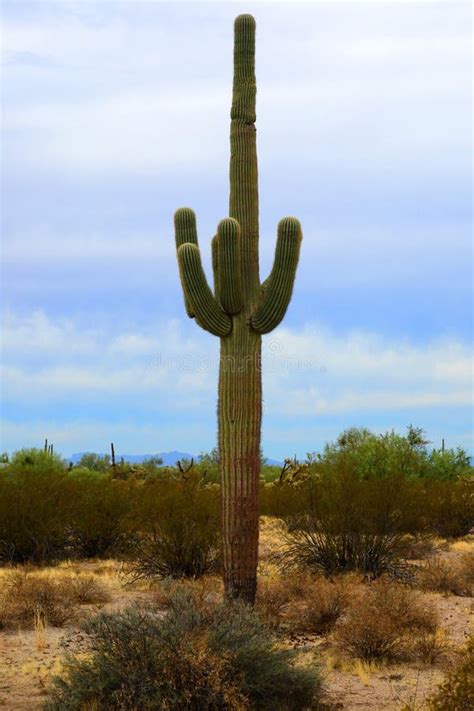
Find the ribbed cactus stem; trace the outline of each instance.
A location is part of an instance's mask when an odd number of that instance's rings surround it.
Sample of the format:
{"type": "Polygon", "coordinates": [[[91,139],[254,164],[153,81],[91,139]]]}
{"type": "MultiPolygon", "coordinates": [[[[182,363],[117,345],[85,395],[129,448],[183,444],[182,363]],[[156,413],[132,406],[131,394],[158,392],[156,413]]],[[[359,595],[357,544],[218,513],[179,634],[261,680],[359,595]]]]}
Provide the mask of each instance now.
{"type": "Polygon", "coordinates": [[[243,301],[241,270],[240,229],[239,224],[234,218],[227,218],[220,222],[218,228],[218,255],[217,259],[218,293],[220,302],[224,310],[229,314],[235,315],[242,309],[243,301]]]}
{"type": "MultiPolygon", "coordinates": [[[[176,249],[178,250],[181,245],[188,243],[197,245],[198,243],[196,223],[195,213],[189,208],[182,208],[177,210],[174,216],[176,249]]],[[[184,292],[184,297],[185,307],[187,314],[191,319],[195,316],[187,297],[184,292]]]]}
{"type": "Polygon", "coordinates": [[[214,335],[223,337],[230,333],[232,326],[232,322],[228,315],[222,310],[208,286],[201,262],[200,254],[197,245],[187,243],[180,246],[178,250],[178,257],[181,279],[186,299],[197,322],[200,326],[214,335]]]}
{"type": "Polygon", "coordinates": [[[201,264],[194,212],[188,208],[178,210],[175,217],[177,255],[187,311],[203,328],[221,337],[218,407],[218,439],[221,480],[223,563],[226,596],[254,603],[258,554],[260,452],[262,399],[261,384],[261,334],[271,331],[283,318],[291,296],[301,241],[301,227],[295,218],[284,218],[279,225],[275,259],[270,277],[261,286],[259,274],[258,239],[258,179],[255,119],[256,84],[255,73],[255,20],[249,15],[241,15],[236,19],[234,27],[234,71],[230,141],[231,145],[229,218],[220,221],[217,234],[212,240],[212,262],[214,277],[214,295],[208,285],[201,264]]]}
{"type": "Polygon", "coordinates": [[[218,241],[218,233],[212,238],[211,243],[212,265],[213,273],[214,293],[217,300],[219,303],[218,284],[218,248],[219,250],[218,241]]]}
{"type": "Polygon", "coordinates": [[[284,316],[291,298],[299,257],[302,235],[300,223],[296,218],[288,217],[281,220],[278,227],[278,233],[276,249],[273,267],[264,289],[262,301],[252,316],[251,321],[252,328],[262,335],[275,329],[279,324],[284,316]]]}

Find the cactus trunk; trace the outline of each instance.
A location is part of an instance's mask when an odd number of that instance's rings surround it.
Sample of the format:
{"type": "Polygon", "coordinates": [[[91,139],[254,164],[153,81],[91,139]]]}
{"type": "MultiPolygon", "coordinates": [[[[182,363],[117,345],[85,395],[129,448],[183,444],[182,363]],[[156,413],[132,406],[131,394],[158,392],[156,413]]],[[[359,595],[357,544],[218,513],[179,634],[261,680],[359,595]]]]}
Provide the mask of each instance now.
{"type": "Polygon", "coordinates": [[[260,360],[261,356],[261,336],[249,328],[248,324],[256,304],[260,286],[258,256],[258,178],[255,119],[256,84],[254,59],[255,47],[255,25],[252,17],[242,16],[236,21],[234,48],[234,77],[230,139],[231,143],[229,215],[240,224],[242,287],[245,306],[233,320],[232,333],[221,339],[218,407],[219,453],[221,477],[223,557],[225,590],[228,597],[239,597],[253,604],[256,590],[256,571],[258,559],[260,451],[262,392],[260,360]]]}
{"type": "Polygon", "coordinates": [[[271,274],[264,283],[260,283],[258,253],[258,175],[256,145],[255,112],[256,87],[255,72],[255,20],[249,15],[240,15],[235,21],[233,94],[231,113],[230,201],[229,218],[222,220],[212,244],[215,289],[213,294],[208,285],[201,264],[194,213],[188,208],[179,209],[175,215],[177,253],[187,312],[200,326],[221,338],[218,408],[218,441],[221,478],[223,556],[225,589],[227,598],[238,598],[252,604],[255,598],[258,555],[260,450],[262,399],[261,370],[261,335],[274,329],[282,320],[291,297],[301,241],[301,228],[296,218],[284,218],[279,224],[275,259],[271,274]]]}
{"type": "Polygon", "coordinates": [[[218,415],[219,427],[219,459],[221,475],[223,563],[225,589],[227,597],[240,598],[252,604],[256,591],[256,573],[258,554],[259,512],[260,433],[261,429],[261,408],[260,335],[250,332],[243,312],[234,322],[231,335],[221,339],[218,415]]]}

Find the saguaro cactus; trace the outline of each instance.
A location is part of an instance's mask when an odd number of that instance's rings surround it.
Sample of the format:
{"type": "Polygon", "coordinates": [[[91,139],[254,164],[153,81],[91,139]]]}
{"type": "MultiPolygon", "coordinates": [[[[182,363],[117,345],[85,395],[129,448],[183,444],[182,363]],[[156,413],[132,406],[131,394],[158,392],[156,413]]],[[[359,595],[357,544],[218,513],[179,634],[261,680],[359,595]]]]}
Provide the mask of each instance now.
{"type": "Polygon", "coordinates": [[[227,596],[254,603],[258,554],[259,484],[262,399],[261,372],[261,335],[272,331],[282,320],[290,300],[298,261],[302,234],[298,220],[290,216],[279,222],[275,259],[269,277],[261,284],[259,274],[258,235],[258,178],[256,144],[255,20],[245,13],[235,20],[233,94],[231,112],[230,202],[229,217],[220,222],[212,242],[212,257],[214,276],[214,294],[209,287],[201,263],[194,211],[183,207],[174,214],[177,254],[187,313],[204,329],[220,338],[220,365],[218,395],[218,444],[221,478],[224,581],[227,596]]]}

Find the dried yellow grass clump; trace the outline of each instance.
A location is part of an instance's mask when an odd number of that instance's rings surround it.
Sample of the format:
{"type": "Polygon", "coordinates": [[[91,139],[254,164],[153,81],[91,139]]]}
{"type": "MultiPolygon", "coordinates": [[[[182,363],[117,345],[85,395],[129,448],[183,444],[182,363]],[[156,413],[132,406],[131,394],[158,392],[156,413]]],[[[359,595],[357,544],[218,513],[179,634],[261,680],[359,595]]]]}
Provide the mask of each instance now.
{"type": "Polygon", "coordinates": [[[346,613],[338,623],[334,635],[336,643],[342,652],[361,659],[407,660],[413,657],[429,662],[435,661],[439,656],[444,646],[439,632],[436,612],[433,606],[423,600],[421,594],[387,578],[381,578],[352,597],[346,613]]]}
{"type": "Polygon", "coordinates": [[[469,597],[474,595],[474,553],[469,552],[464,554],[454,561],[442,558],[438,558],[427,561],[425,565],[420,569],[418,576],[418,580],[420,587],[424,590],[469,597]]]}
{"type": "Polygon", "coordinates": [[[46,625],[60,627],[74,620],[80,605],[89,604],[101,605],[109,601],[110,596],[106,588],[95,576],[87,575],[49,574],[45,573],[29,572],[20,569],[7,572],[0,580],[0,629],[31,628],[38,630],[46,625]]]}

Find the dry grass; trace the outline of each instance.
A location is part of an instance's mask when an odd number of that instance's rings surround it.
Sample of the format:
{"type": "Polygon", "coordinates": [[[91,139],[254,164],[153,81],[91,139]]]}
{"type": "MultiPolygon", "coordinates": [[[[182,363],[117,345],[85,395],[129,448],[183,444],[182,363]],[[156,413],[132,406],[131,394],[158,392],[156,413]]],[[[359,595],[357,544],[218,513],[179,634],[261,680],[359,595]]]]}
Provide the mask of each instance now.
{"type": "Polygon", "coordinates": [[[444,681],[437,690],[436,694],[428,700],[428,707],[430,711],[472,711],[474,705],[474,636],[470,636],[466,646],[459,661],[451,670],[444,681]]]}
{"type": "Polygon", "coordinates": [[[474,535],[470,535],[451,543],[450,548],[451,551],[460,552],[474,552],[474,535]]]}
{"type": "Polygon", "coordinates": [[[256,600],[256,608],[260,618],[266,625],[274,628],[279,626],[281,623],[292,597],[292,592],[289,588],[285,579],[281,578],[274,578],[266,579],[264,578],[259,581],[256,600]]]}
{"type": "Polygon", "coordinates": [[[441,539],[438,539],[431,535],[407,535],[403,540],[401,547],[403,558],[407,560],[422,560],[430,558],[437,554],[437,552],[446,547],[446,543],[441,539]]]}
{"type": "Polygon", "coordinates": [[[423,590],[468,597],[474,594],[474,553],[466,553],[454,560],[439,558],[427,561],[420,569],[418,576],[418,584],[423,590]]]}
{"type": "Polygon", "coordinates": [[[330,631],[347,606],[352,585],[358,585],[360,581],[353,576],[343,576],[330,580],[320,575],[296,574],[259,580],[256,604],[256,608],[263,622],[272,627],[283,626],[292,632],[303,633],[324,634],[330,631]]]}
{"type": "Polygon", "coordinates": [[[444,632],[437,628],[435,631],[427,631],[415,636],[412,649],[413,656],[426,664],[432,665],[442,661],[445,657],[448,650],[448,646],[444,632]]]}
{"type": "Polygon", "coordinates": [[[288,611],[288,620],[292,629],[298,632],[325,634],[331,630],[347,608],[350,597],[350,590],[352,586],[352,581],[346,578],[338,578],[333,581],[320,577],[313,584],[311,588],[307,590],[300,604],[293,604],[288,611]]]}
{"type": "MultiPolygon", "coordinates": [[[[436,636],[438,631],[437,616],[434,608],[423,601],[420,594],[398,583],[382,578],[364,589],[359,590],[351,599],[346,613],[337,625],[334,638],[340,651],[361,659],[407,660],[412,658],[425,659],[430,657],[426,648],[436,646],[440,640],[436,636]]],[[[429,653],[434,658],[436,652],[429,653]]]]}
{"type": "Polygon", "coordinates": [[[48,626],[61,627],[75,619],[80,605],[87,604],[102,605],[110,599],[107,589],[93,575],[76,575],[60,574],[50,575],[43,573],[14,570],[2,575],[0,591],[0,629],[38,628],[48,626]]]}

